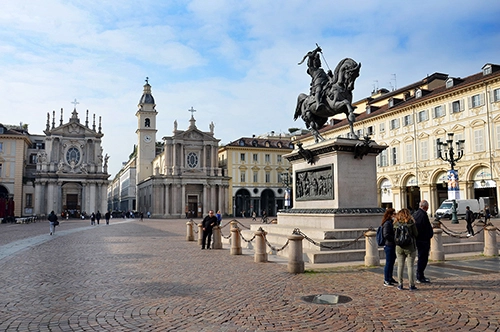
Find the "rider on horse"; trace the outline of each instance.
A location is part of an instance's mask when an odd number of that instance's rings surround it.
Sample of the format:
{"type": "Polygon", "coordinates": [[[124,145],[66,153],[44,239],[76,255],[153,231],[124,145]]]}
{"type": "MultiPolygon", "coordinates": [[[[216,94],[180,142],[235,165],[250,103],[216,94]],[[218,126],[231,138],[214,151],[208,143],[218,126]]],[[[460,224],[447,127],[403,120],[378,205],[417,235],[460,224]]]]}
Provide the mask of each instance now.
{"type": "Polygon", "coordinates": [[[318,46],[316,49],[307,53],[299,64],[299,65],[303,63],[307,57],[308,61],[308,67],[307,72],[312,78],[310,90],[310,95],[315,97],[311,101],[312,104],[316,100],[316,110],[318,109],[323,105],[322,100],[323,96],[324,88],[328,83],[332,74],[330,69],[327,75],[321,66],[321,62],[319,53],[322,52],[321,48],[318,46]]]}

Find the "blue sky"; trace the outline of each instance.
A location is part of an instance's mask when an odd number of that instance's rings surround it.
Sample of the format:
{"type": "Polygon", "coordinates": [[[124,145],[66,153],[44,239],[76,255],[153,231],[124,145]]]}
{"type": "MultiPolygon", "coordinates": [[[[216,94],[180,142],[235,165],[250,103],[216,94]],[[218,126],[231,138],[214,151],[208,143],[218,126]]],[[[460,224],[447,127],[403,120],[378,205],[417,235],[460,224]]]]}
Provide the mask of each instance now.
{"type": "Polygon", "coordinates": [[[292,121],[298,93],[308,92],[310,79],[306,72],[306,64],[296,65],[317,42],[322,48],[328,65],[333,69],[342,58],[349,57],[363,64],[354,92],[354,101],[368,97],[374,88],[403,87],[437,71],[461,78],[479,72],[485,63],[500,63],[500,2],[493,0],[471,1],[451,0],[410,2],[404,1],[306,1],[298,0],[276,1],[243,0],[167,1],[139,0],[127,1],[67,0],[3,1],[0,16],[0,90],[1,123],[9,124],[28,123],[31,133],[43,133],[48,112],[64,110],[64,122],[68,121],[75,97],[80,103],[76,106],[82,120],[86,111],[102,118],[104,152],[110,154],[109,171],[114,176],[137,143],[135,111],[147,76],[157,105],[157,139],[172,135],[173,123],[176,119],[180,130],[187,129],[190,115],[188,109],[194,106],[198,129],[207,131],[211,121],[215,122],[215,135],[225,144],[242,136],[287,132],[289,127],[303,127],[302,121],[292,121]]]}

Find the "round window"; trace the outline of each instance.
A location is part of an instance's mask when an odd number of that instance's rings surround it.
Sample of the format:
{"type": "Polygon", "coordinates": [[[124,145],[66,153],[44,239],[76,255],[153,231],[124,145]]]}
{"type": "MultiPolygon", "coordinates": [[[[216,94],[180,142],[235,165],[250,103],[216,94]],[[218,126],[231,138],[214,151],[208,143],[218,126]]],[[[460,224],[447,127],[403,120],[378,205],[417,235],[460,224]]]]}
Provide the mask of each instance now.
{"type": "Polygon", "coordinates": [[[69,164],[71,164],[71,162],[74,162],[74,164],[78,164],[80,160],[80,151],[76,147],[72,147],[70,148],[69,148],[66,154],[66,159],[69,164]]]}
{"type": "Polygon", "coordinates": [[[198,164],[198,158],[197,154],[193,152],[189,152],[187,156],[187,163],[188,167],[193,168],[195,168],[198,164]]]}

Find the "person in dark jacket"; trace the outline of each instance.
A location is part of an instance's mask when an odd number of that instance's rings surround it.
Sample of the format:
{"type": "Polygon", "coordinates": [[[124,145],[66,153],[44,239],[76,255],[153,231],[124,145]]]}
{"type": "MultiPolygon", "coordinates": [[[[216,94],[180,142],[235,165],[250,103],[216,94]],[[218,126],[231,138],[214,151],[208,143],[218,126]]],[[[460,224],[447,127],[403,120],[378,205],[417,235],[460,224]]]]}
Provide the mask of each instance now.
{"type": "Polygon", "coordinates": [[[205,244],[207,249],[210,249],[211,240],[212,234],[212,230],[215,225],[217,225],[217,218],[214,214],[214,210],[210,210],[208,216],[205,217],[202,222],[203,230],[202,244],[202,248],[200,249],[205,249],[205,244]]]}
{"type": "Polygon", "coordinates": [[[428,283],[431,281],[425,277],[424,272],[428,263],[428,260],[430,248],[430,241],[433,236],[433,229],[428,216],[427,212],[429,208],[429,204],[426,200],[422,200],[419,205],[419,208],[413,215],[418,233],[418,236],[416,240],[417,254],[418,262],[417,260],[416,281],[419,283],[428,283]]]}
{"type": "Polygon", "coordinates": [[[385,258],[384,277],[384,286],[393,286],[396,284],[396,280],[393,277],[393,271],[396,258],[396,246],[394,242],[394,232],[393,221],[396,214],[396,210],[392,208],[387,208],[382,219],[382,232],[385,243],[384,249],[386,260],[385,258]]]}
{"type": "Polygon", "coordinates": [[[55,234],[55,230],[56,224],[58,220],[58,218],[54,211],[51,211],[48,217],[50,228],[50,235],[51,235],[55,234]]]}
{"type": "Polygon", "coordinates": [[[473,212],[471,211],[469,206],[466,206],[465,221],[466,219],[467,229],[468,232],[467,237],[475,236],[474,235],[474,231],[472,225],[474,218],[473,212]]]}

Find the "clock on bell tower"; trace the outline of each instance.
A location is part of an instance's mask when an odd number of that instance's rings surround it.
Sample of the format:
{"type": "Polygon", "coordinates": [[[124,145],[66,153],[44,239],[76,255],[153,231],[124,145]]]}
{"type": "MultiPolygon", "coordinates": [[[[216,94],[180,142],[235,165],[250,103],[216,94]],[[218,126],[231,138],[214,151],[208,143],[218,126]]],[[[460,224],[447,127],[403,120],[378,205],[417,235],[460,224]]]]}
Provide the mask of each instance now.
{"type": "Polygon", "coordinates": [[[144,90],[138,105],[138,109],[136,115],[138,122],[136,133],[138,137],[136,164],[136,169],[137,183],[145,179],[153,174],[152,162],[155,157],[156,149],[155,145],[156,139],[156,118],[157,112],[155,108],[155,102],[151,92],[151,87],[148,82],[148,78],[146,78],[146,83],[144,86],[144,90]]]}

